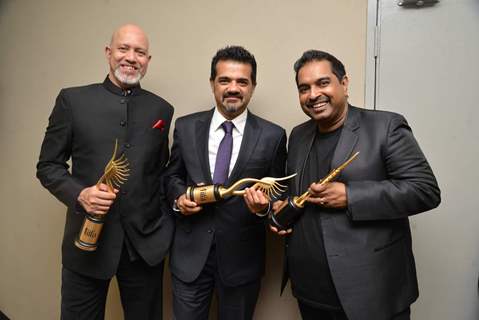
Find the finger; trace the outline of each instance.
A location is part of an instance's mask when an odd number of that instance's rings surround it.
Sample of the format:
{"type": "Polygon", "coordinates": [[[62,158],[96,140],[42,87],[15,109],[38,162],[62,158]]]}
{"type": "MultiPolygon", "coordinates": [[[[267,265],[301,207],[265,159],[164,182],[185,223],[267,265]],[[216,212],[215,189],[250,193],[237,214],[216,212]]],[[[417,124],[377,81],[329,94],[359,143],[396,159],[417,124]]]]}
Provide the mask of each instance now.
{"type": "Polygon", "coordinates": [[[260,195],[262,194],[261,191],[253,189],[249,189],[248,192],[248,196],[251,201],[252,204],[258,206],[256,205],[261,204],[260,195]]]}
{"type": "Polygon", "coordinates": [[[276,233],[278,233],[278,229],[275,227],[270,225],[270,230],[276,233]]]}
{"type": "Polygon", "coordinates": [[[244,196],[245,202],[246,200],[248,204],[254,204],[254,199],[252,193],[254,191],[249,188],[245,188],[245,192],[244,196]]]}
{"type": "Polygon", "coordinates": [[[258,190],[256,191],[256,195],[258,199],[258,200],[261,205],[265,205],[269,203],[269,201],[262,191],[258,190]]]}
{"type": "Polygon", "coordinates": [[[275,210],[275,212],[282,206],[285,201],[283,200],[279,200],[274,202],[272,208],[274,212],[275,210]]]}
{"type": "Polygon", "coordinates": [[[100,215],[104,215],[108,213],[109,209],[110,208],[106,209],[102,209],[98,208],[94,210],[93,209],[92,213],[100,215]]]}
{"type": "Polygon", "coordinates": [[[96,185],[96,187],[98,190],[108,192],[109,190],[109,189],[108,185],[102,183],[98,185],[96,185]]]}
{"type": "Polygon", "coordinates": [[[325,198],[317,197],[310,197],[306,200],[309,202],[314,204],[323,206],[327,204],[327,200],[326,202],[325,198]]]}
{"type": "Polygon", "coordinates": [[[185,199],[183,202],[183,205],[188,208],[194,208],[198,206],[196,202],[185,199]]]}
{"type": "Polygon", "coordinates": [[[95,211],[97,210],[99,211],[108,212],[111,207],[112,206],[95,206],[93,207],[95,211]]]}
{"type": "Polygon", "coordinates": [[[201,212],[202,207],[201,206],[197,206],[193,208],[186,208],[183,210],[181,210],[181,213],[187,216],[190,215],[198,213],[200,210],[201,212]]]}
{"type": "Polygon", "coordinates": [[[111,192],[105,192],[101,191],[99,192],[94,194],[93,196],[97,198],[95,199],[108,200],[112,200],[116,199],[116,194],[111,192]]]}
{"type": "Polygon", "coordinates": [[[312,193],[318,194],[322,192],[326,189],[326,185],[324,184],[316,183],[312,183],[309,188],[312,193]]]}
{"type": "Polygon", "coordinates": [[[112,205],[113,201],[111,200],[99,198],[97,198],[92,201],[92,205],[101,206],[106,206],[108,207],[112,205]]]}
{"type": "MultiPolygon", "coordinates": [[[[95,187],[91,189],[90,196],[95,197],[107,199],[112,199],[116,198],[116,194],[108,189],[107,187],[106,191],[102,186],[101,189],[95,187]]],[[[105,186],[104,184],[103,186],[105,186]]]]}
{"type": "Polygon", "coordinates": [[[260,196],[259,196],[258,192],[261,193],[260,191],[256,190],[250,190],[252,191],[251,193],[253,201],[256,204],[261,204],[260,200],[260,196]]]}
{"type": "Polygon", "coordinates": [[[186,211],[197,211],[201,210],[202,207],[198,205],[194,202],[190,202],[188,203],[184,203],[179,206],[179,209],[186,211]]]}

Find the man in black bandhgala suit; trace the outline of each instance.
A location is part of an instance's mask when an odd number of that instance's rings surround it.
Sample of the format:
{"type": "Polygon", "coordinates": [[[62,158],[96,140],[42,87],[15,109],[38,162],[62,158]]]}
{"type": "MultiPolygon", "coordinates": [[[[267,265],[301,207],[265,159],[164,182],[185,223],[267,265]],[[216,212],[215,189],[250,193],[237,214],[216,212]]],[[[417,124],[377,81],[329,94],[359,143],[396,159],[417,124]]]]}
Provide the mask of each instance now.
{"type": "Polygon", "coordinates": [[[104,319],[106,297],[110,280],[115,274],[118,281],[125,319],[162,319],[162,290],[163,260],[169,247],[174,229],[174,224],[170,214],[163,213],[162,206],[166,204],[161,195],[161,174],[168,160],[168,133],[174,108],[162,98],[140,87],[139,81],[145,75],[150,58],[148,40],[144,32],[136,25],[124,25],[114,32],[110,45],[104,50],[111,70],[105,80],[101,83],[61,90],[49,120],[37,167],[37,177],[50,192],[68,207],[62,247],[62,286],[61,319],[104,319]],[[105,184],[96,184],[112,154],[116,138],[119,142],[118,155],[124,154],[128,160],[130,170],[128,179],[119,190],[109,190],[105,184]],[[82,251],[73,244],[80,230],[85,213],[105,215],[106,219],[95,252],[82,251]],[[67,162],[70,158],[72,167],[70,172],[67,162]]]}

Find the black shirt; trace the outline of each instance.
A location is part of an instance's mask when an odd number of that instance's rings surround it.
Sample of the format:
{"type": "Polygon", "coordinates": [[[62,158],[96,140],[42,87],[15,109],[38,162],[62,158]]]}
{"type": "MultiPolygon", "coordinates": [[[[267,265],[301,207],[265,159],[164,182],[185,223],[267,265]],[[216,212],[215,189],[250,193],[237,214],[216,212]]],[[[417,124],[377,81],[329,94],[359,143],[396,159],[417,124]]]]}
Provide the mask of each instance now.
{"type": "MultiPolygon", "coordinates": [[[[320,217],[322,213],[335,210],[312,204],[307,202],[302,216],[295,225],[289,242],[288,257],[288,267],[292,284],[293,296],[305,303],[317,308],[333,310],[340,310],[341,306],[332,280],[324,247],[320,217]]],[[[305,192],[312,182],[318,182],[330,172],[332,158],[341,133],[341,127],[333,132],[325,133],[317,132],[311,149],[305,165],[301,188],[301,192],[305,192]]]]}

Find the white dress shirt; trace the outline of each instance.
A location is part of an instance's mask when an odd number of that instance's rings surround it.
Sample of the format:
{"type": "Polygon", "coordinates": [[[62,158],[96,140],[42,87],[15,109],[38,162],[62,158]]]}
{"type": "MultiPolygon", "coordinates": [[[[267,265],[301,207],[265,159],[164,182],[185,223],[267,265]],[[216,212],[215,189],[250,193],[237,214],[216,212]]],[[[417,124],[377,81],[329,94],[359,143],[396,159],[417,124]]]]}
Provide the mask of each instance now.
{"type": "MultiPolygon", "coordinates": [[[[212,118],[209,131],[208,149],[210,170],[212,179],[213,177],[218,149],[221,142],[225,134],[225,132],[221,126],[223,122],[228,120],[215,108],[212,118]]],[[[230,121],[235,125],[232,131],[233,145],[231,158],[228,175],[230,175],[235,165],[239,152],[244,132],[248,112],[246,108],[242,113],[230,121]]]]}

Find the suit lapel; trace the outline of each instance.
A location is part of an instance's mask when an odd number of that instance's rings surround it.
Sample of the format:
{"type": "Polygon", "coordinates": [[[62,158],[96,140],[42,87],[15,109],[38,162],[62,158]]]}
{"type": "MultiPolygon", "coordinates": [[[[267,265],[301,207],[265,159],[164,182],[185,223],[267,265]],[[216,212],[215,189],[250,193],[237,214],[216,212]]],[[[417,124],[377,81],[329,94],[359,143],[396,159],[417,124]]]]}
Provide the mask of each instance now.
{"type": "Polygon", "coordinates": [[[241,144],[237,160],[233,169],[228,179],[227,180],[226,185],[229,185],[239,179],[244,168],[250,157],[253,153],[260,137],[262,129],[258,125],[254,115],[248,111],[247,119],[246,121],[243,138],[241,144]]]}
{"type": "Polygon", "coordinates": [[[358,136],[356,130],[360,127],[358,115],[359,116],[358,112],[353,106],[349,105],[348,110],[347,118],[344,124],[339,141],[335,150],[331,164],[332,170],[338,167],[348,159],[352,154],[354,148],[358,140],[358,136]]]}
{"type": "Polygon", "coordinates": [[[301,134],[301,139],[298,147],[295,151],[298,158],[295,167],[295,172],[299,173],[299,177],[294,179],[295,183],[296,193],[301,192],[301,187],[303,183],[304,172],[305,166],[309,157],[314,140],[317,128],[315,121],[309,121],[308,125],[305,129],[301,134]]]}
{"type": "Polygon", "coordinates": [[[208,153],[208,148],[209,130],[213,113],[214,108],[211,112],[206,113],[206,116],[196,121],[195,128],[195,132],[196,146],[197,146],[196,150],[202,171],[204,178],[204,183],[208,184],[212,184],[212,181],[210,167],[208,153]]]}

